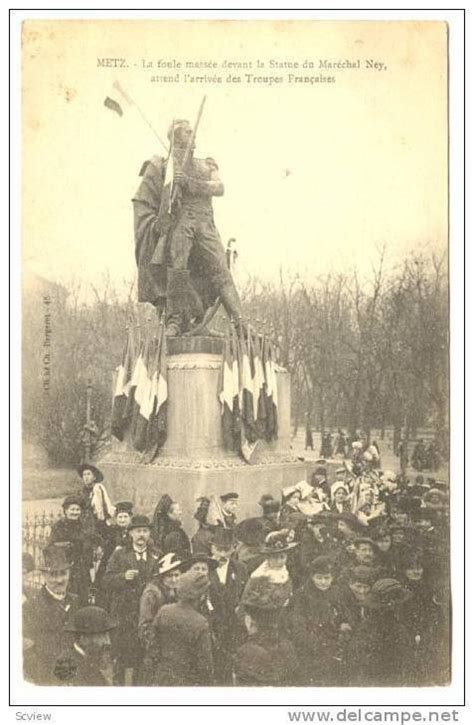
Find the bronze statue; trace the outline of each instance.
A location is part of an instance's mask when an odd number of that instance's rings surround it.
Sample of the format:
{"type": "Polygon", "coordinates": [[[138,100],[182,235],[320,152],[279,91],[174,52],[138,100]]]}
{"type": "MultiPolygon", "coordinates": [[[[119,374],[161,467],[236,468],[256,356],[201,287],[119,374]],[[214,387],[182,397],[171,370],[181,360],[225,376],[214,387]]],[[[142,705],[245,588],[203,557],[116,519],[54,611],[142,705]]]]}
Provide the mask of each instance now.
{"type": "Polygon", "coordinates": [[[133,200],[134,211],[135,251],[138,268],[138,301],[151,303],[161,311],[166,310],[166,331],[169,336],[191,333],[203,326],[211,310],[221,302],[230,318],[237,320],[241,315],[240,299],[226,262],[226,255],[213,218],[212,196],[223,196],[224,190],[216,162],[212,158],[198,159],[194,157],[195,132],[187,120],[174,120],[169,130],[170,152],[168,158],[154,156],[142,166],[141,172],[142,180],[133,200]]]}

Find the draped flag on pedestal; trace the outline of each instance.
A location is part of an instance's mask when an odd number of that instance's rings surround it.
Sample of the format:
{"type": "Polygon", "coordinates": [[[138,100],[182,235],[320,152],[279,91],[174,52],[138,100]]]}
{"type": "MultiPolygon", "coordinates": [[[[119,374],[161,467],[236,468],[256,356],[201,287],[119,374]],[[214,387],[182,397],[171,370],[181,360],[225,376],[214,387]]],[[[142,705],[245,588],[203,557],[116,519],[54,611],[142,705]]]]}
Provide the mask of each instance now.
{"type": "Polygon", "coordinates": [[[250,327],[245,328],[243,324],[239,324],[237,335],[234,327],[230,325],[226,338],[221,373],[219,398],[221,403],[221,415],[224,446],[227,450],[238,450],[247,463],[255,461],[259,443],[263,439],[270,441],[277,437],[278,429],[277,417],[278,405],[273,349],[270,342],[263,336],[256,336],[250,327]]]}
{"type": "Polygon", "coordinates": [[[278,417],[277,413],[278,407],[278,400],[277,383],[275,369],[274,353],[272,345],[268,338],[264,337],[262,346],[263,358],[263,364],[265,375],[265,384],[264,388],[266,413],[266,437],[269,441],[277,438],[278,432],[278,417]]]}
{"type": "Polygon", "coordinates": [[[258,438],[264,438],[266,431],[266,418],[265,395],[264,390],[265,378],[260,347],[260,340],[258,335],[254,335],[249,330],[249,347],[251,352],[252,376],[253,398],[253,405],[255,425],[258,438]]]}
{"type": "Polygon", "coordinates": [[[167,372],[167,356],[165,326],[163,320],[160,326],[160,333],[157,342],[157,346],[153,370],[151,391],[152,405],[147,429],[146,450],[151,454],[151,461],[158,451],[163,445],[166,439],[167,433],[167,407],[168,395],[167,372]]]}
{"type": "Polygon", "coordinates": [[[251,443],[255,442],[258,438],[255,426],[253,399],[253,385],[250,362],[249,351],[247,341],[244,334],[242,326],[240,326],[240,339],[241,361],[241,381],[242,387],[241,400],[242,398],[241,409],[242,422],[246,441],[251,443]]]}
{"type": "Polygon", "coordinates": [[[146,436],[148,423],[151,412],[151,392],[152,382],[150,370],[152,365],[153,353],[153,344],[147,337],[142,351],[137,361],[138,368],[136,378],[136,384],[132,425],[133,446],[140,451],[144,451],[146,447],[146,436]]]}
{"type": "Polygon", "coordinates": [[[128,420],[126,415],[128,399],[130,392],[135,354],[135,344],[132,326],[129,331],[121,364],[117,369],[113,404],[111,429],[112,433],[118,440],[123,441],[128,424],[128,420]]]}
{"type": "Polygon", "coordinates": [[[224,345],[224,354],[221,375],[220,392],[219,397],[221,404],[221,414],[223,439],[224,447],[228,450],[235,450],[234,429],[234,368],[230,337],[227,333],[224,345]]]}

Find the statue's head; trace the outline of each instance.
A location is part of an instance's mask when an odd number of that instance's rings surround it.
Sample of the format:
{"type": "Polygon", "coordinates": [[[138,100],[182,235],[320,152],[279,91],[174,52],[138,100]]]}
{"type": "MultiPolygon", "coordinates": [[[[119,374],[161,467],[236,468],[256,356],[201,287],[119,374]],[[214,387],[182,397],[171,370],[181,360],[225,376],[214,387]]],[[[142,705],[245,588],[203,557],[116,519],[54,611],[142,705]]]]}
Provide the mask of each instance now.
{"type": "Polygon", "coordinates": [[[177,147],[187,147],[188,144],[193,132],[189,121],[182,119],[175,119],[170,125],[168,132],[168,138],[171,142],[174,130],[174,145],[177,147]]]}

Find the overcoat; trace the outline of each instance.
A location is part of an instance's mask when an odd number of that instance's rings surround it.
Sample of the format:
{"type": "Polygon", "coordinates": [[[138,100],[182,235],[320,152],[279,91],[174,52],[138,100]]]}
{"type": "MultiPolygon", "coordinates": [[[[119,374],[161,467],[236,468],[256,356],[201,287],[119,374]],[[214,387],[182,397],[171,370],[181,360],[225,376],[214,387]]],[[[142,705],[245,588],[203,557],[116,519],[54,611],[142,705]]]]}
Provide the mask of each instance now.
{"type": "Polygon", "coordinates": [[[108,591],[110,614],[119,621],[119,625],[112,631],[114,655],[122,662],[123,666],[137,668],[141,663],[143,652],[138,636],[139,605],[144,588],[157,569],[159,556],[150,544],[147,548],[147,556],[146,561],[139,561],[132,546],[125,548],[117,547],[109,559],[103,581],[104,588],[108,591]],[[125,576],[126,570],[139,570],[139,574],[132,580],[127,580],[125,576]]]}
{"type": "Polygon", "coordinates": [[[154,638],[155,660],[154,684],[161,686],[207,686],[213,684],[214,670],[210,630],[207,619],[193,608],[188,602],[179,602],[162,606],[157,613],[153,625],[155,632],[154,638]]]}
{"type": "Polygon", "coordinates": [[[232,657],[238,643],[243,637],[242,628],[243,624],[236,611],[249,576],[245,564],[230,558],[224,585],[220,580],[216,569],[210,572],[210,584],[208,598],[212,608],[210,619],[212,634],[216,678],[222,682],[230,682],[232,670],[232,657]]]}
{"type": "Polygon", "coordinates": [[[63,601],[56,600],[49,593],[44,585],[41,590],[34,596],[26,601],[23,610],[23,638],[29,640],[33,643],[26,653],[24,662],[25,678],[37,684],[44,685],[54,684],[53,670],[56,659],[62,651],[72,644],[72,634],[64,631],[64,626],[69,622],[72,615],[79,607],[79,599],[75,594],[67,593],[63,601]]]}

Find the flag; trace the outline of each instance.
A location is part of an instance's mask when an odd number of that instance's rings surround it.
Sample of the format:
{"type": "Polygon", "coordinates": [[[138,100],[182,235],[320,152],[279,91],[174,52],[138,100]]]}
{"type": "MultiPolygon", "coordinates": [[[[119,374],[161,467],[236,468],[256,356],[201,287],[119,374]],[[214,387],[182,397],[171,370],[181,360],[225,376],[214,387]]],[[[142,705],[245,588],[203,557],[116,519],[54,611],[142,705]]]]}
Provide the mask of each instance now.
{"type": "Polygon", "coordinates": [[[118,114],[121,118],[123,115],[123,105],[124,101],[128,105],[133,105],[133,102],[121,85],[118,81],[114,81],[109,95],[107,95],[104,101],[104,106],[118,114]]]}
{"type": "Polygon", "coordinates": [[[140,451],[144,451],[146,447],[146,436],[148,424],[151,412],[151,395],[152,381],[150,371],[152,360],[152,346],[149,339],[146,338],[142,353],[139,357],[134,400],[134,405],[132,426],[133,444],[136,449],[140,451]]]}
{"type": "Polygon", "coordinates": [[[123,112],[122,108],[118,102],[108,96],[107,96],[104,101],[104,106],[117,113],[120,117],[123,116],[123,112]]]}
{"type": "Polygon", "coordinates": [[[232,434],[234,450],[240,450],[241,430],[242,426],[241,415],[241,371],[239,342],[234,328],[231,324],[231,342],[232,364],[232,434]]]}
{"type": "Polygon", "coordinates": [[[133,328],[130,328],[121,363],[117,370],[113,404],[112,411],[112,423],[111,427],[112,433],[118,440],[123,441],[128,422],[126,415],[127,404],[131,386],[134,360],[134,349],[133,328]]]}
{"type": "Polygon", "coordinates": [[[167,407],[168,395],[167,372],[167,356],[165,326],[162,320],[157,347],[151,387],[152,405],[147,431],[146,448],[150,455],[152,460],[163,445],[166,439],[167,431],[167,407]]]}
{"type": "Polygon", "coordinates": [[[266,413],[266,437],[268,441],[277,438],[278,430],[278,417],[277,413],[278,405],[278,397],[273,348],[270,341],[264,336],[262,347],[263,356],[262,359],[265,377],[264,394],[266,413]]]}
{"type": "Polygon", "coordinates": [[[253,400],[253,385],[248,345],[244,333],[243,326],[239,325],[240,337],[241,363],[241,410],[242,422],[246,441],[252,443],[256,441],[258,436],[256,431],[255,424],[253,400]]]}
{"type": "Polygon", "coordinates": [[[253,369],[252,381],[253,403],[253,408],[256,431],[259,438],[265,437],[266,421],[266,414],[264,394],[264,387],[265,379],[260,350],[260,342],[258,336],[254,336],[249,330],[249,349],[251,357],[251,365],[253,369]]]}
{"type": "Polygon", "coordinates": [[[224,447],[228,450],[235,450],[233,413],[234,409],[234,370],[230,339],[228,333],[225,339],[223,361],[221,371],[221,378],[219,399],[221,404],[221,415],[223,439],[224,447]]]}

